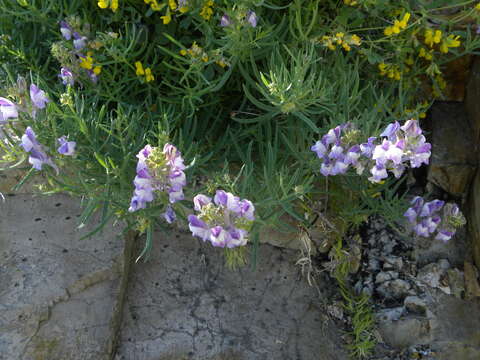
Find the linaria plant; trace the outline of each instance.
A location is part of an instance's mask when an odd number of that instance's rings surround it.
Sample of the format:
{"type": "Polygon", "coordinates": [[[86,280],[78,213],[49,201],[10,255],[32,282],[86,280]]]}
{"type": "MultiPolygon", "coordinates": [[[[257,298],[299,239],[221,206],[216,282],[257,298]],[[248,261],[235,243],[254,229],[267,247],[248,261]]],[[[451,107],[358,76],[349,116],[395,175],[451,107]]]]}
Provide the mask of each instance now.
{"type": "MultiPolygon", "coordinates": [[[[203,206],[194,216],[205,223],[215,241],[223,245],[228,260],[233,253],[255,265],[261,227],[272,226],[281,231],[306,230],[319,218],[331,221],[340,254],[343,234],[379,212],[391,222],[401,219],[407,207],[400,189],[407,170],[427,163],[431,148],[419,129],[434,99],[454,99],[459,86],[449,76],[449,68],[460,69],[450,61],[475,53],[480,45],[477,32],[480,12],[473,1],[454,2],[447,8],[455,14],[442,16],[437,1],[320,1],[316,0],[228,1],[193,0],[183,1],[93,1],[88,7],[84,0],[55,1],[0,0],[0,140],[2,169],[19,168],[26,172],[17,189],[41,170],[46,182],[38,189],[44,192],[68,192],[84,199],[80,227],[97,212],[102,220],[89,236],[117,217],[131,228],[146,232],[146,244],[142,256],[161,239],[153,239],[155,225],[167,229],[175,215],[175,225],[187,226],[193,198],[202,193],[214,197],[207,208],[227,214],[230,222],[202,218],[203,206]],[[218,189],[255,203],[255,220],[250,230],[242,227],[236,221],[252,221],[214,198],[218,189]],[[186,161],[183,166],[169,164],[164,144],[174,144],[186,161]],[[247,231],[249,240],[244,246],[228,247],[240,239],[244,243],[246,234],[234,229],[247,231]]],[[[450,221],[438,229],[452,232],[450,221]]],[[[370,344],[358,354],[368,355],[370,344]]],[[[444,205],[441,211],[457,211],[444,205]]],[[[416,225],[425,220],[418,214],[416,225]]]]}

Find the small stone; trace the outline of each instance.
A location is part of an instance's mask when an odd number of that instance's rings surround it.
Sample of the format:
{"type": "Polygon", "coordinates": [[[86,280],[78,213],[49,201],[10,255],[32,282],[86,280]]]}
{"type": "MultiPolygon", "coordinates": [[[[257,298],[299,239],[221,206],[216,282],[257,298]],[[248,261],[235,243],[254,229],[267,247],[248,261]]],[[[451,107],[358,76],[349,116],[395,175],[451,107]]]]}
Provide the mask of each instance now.
{"type": "Polygon", "coordinates": [[[386,281],[391,280],[391,275],[387,272],[381,272],[379,273],[378,273],[375,279],[375,283],[380,284],[378,283],[382,283],[386,281]]]}
{"type": "Polygon", "coordinates": [[[394,279],[396,280],[387,281],[383,283],[377,288],[377,292],[385,298],[388,299],[401,299],[408,295],[411,288],[411,285],[407,281],[400,279],[394,279]]]}
{"type": "Polygon", "coordinates": [[[380,321],[395,321],[399,319],[405,312],[405,308],[403,306],[401,307],[389,308],[383,309],[375,313],[375,317],[380,321]]]}
{"type": "Polygon", "coordinates": [[[368,262],[368,270],[372,271],[376,271],[380,270],[380,264],[378,259],[374,258],[370,258],[368,262]]]}
{"type": "Polygon", "coordinates": [[[404,305],[408,311],[421,314],[425,314],[426,310],[426,302],[422,299],[417,296],[407,296],[404,301],[404,305]]]}
{"type": "Polygon", "coordinates": [[[389,257],[385,257],[384,260],[383,269],[388,270],[393,270],[393,269],[397,270],[401,270],[403,267],[403,260],[401,257],[395,256],[387,256],[389,257]]]}
{"type": "Polygon", "coordinates": [[[446,271],[445,267],[445,263],[443,262],[441,267],[438,263],[432,263],[427,265],[420,269],[418,273],[417,278],[421,283],[429,286],[433,288],[437,288],[441,287],[440,281],[446,271]]]}

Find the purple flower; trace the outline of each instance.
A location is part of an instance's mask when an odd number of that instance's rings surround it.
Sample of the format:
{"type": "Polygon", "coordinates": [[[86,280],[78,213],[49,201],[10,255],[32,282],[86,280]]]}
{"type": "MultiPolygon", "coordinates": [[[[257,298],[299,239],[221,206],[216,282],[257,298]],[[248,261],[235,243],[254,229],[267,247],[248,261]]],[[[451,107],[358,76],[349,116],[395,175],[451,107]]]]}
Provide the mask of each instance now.
{"type": "Polygon", "coordinates": [[[320,158],[324,157],[327,151],[327,148],[325,144],[321,141],[317,141],[311,148],[311,150],[315,152],[319,158],[320,158]]]}
{"type": "Polygon", "coordinates": [[[64,85],[68,85],[72,86],[74,85],[74,81],[73,74],[68,68],[63,68],[62,66],[59,76],[61,78],[64,85]]]}
{"type": "Polygon", "coordinates": [[[66,40],[70,40],[72,37],[72,30],[69,24],[65,21],[61,21],[60,24],[60,30],[62,34],[62,35],[66,40]]]}
{"type": "Polygon", "coordinates": [[[35,84],[31,84],[30,89],[30,97],[33,104],[37,109],[41,109],[45,108],[46,104],[50,101],[46,96],[44,91],[38,88],[35,84]]]}
{"type": "Polygon", "coordinates": [[[12,118],[16,118],[18,117],[18,113],[17,106],[11,101],[5,98],[1,97],[0,98],[0,123],[4,122],[9,119],[12,118]]]}
{"type": "Polygon", "coordinates": [[[77,50],[81,50],[84,48],[85,48],[88,38],[79,34],[76,32],[74,32],[73,35],[74,40],[73,41],[74,48],[77,50]]]}
{"type": "Polygon", "coordinates": [[[176,220],[176,215],[174,211],[170,205],[168,206],[167,207],[165,213],[164,212],[163,216],[167,223],[171,224],[172,223],[176,220]]]}
{"type": "Polygon", "coordinates": [[[28,126],[25,132],[21,139],[21,145],[26,152],[30,153],[29,162],[32,166],[34,168],[38,170],[42,170],[42,166],[45,164],[50,166],[54,168],[58,175],[59,171],[58,168],[52,161],[48,156],[43,149],[42,145],[37,141],[35,132],[28,126]]]}
{"type": "Polygon", "coordinates": [[[249,24],[253,27],[255,28],[257,25],[258,20],[257,16],[255,12],[251,10],[248,10],[246,15],[246,19],[249,24]]]}
{"type": "Polygon", "coordinates": [[[406,211],[404,215],[412,226],[412,229],[415,235],[423,237],[429,237],[436,232],[435,239],[437,240],[448,241],[455,233],[455,228],[465,225],[465,219],[456,204],[446,204],[441,200],[435,200],[425,203],[423,199],[417,196],[411,202],[411,207],[406,211]]]}
{"type": "Polygon", "coordinates": [[[183,188],[186,184],[186,177],[183,171],[185,167],[179,151],[172,144],[166,144],[162,150],[147,145],[137,153],[138,160],[136,170],[136,176],[133,182],[135,187],[134,193],[129,210],[131,212],[144,208],[148,202],[152,202],[155,198],[155,192],[162,192],[168,194],[168,201],[164,218],[169,222],[175,220],[173,209],[169,205],[184,199],[183,188]]]}
{"type": "Polygon", "coordinates": [[[407,137],[414,137],[418,136],[422,134],[422,131],[418,124],[418,121],[410,119],[401,128],[404,132],[407,137]]]}
{"type": "Polygon", "coordinates": [[[61,137],[56,140],[59,142],[60,146],[57,150],[59,153],[67,156],[71,156],[75,153],[76,142],[72,141],[67,141],[66,135],[61,137]]]}
{"type": "Polygon", "coordinates": [[[231,20],[227,14],[225,14],[221,17],[220,26],[222,27],[226,27],[231,25],[232,24],[231,20]]]}
{"type": "Polygon", "coordinates": [[[396,122],[389,124],[386,128],[380,135],[380,136],[385,137],[387,137],[389,141],[394,142],[396,142],[397,138],[397,131],[399,130],[400,126],[398,122],[396,120],[396,122]]]}
{"type": "Polygon", "coordinates": [[[444,242],[446,242],[452,238],[455,233],[454,231],[444,230],[442,229],[441,231],[440,229],[435,237],[436,240],[440,240],[444,242]]]}
{"type": "Polygon", "coordinates": [[[193,200],[195,210],[199,212],[199,216],[193,215],[188,215],[189,227],[193,235],[200,238],[205,241],[209,240],[213,246],[232,248],[245,245],[248,240],[248,230],[255,218],[255,208],[252,202],[246,199],[241,199],[228,192],[221,190],[217,190],[214,199],[214,203],[211,202],[211,198],[202,194],[196,195],[193,200]]]}
{"type": "Polygon", "coordinates": [[[388,174],[386,168],[381,165],[374,165],[376,166],[372,167],[370,171],[372,175],[373,176],[368,179],[372,182],[378,183],[382,181],[384,179],[388,177],[388,174]]]}
{"type": "Polygon", "coordinates": [[[222,190],[217,190],[214,199],[215,204],[220,206],[220,205],[225,207],[229,210],[235,213],[240,213],[240,199],[232,194],[224,191],[222,190]]]}
{"type": "Polygon", "coordinates": [[[422,208],[420,212],[420,216],[423,217],[429,217],[431,216],[440,210],[444,205],[444,201],[438,200],[433,200],[433,201],[425,203],[422,208]]]}
{"type": "Polygon", "coordinates": [[[198,194],[193,198],[194,206],[194,210],[199,211],[201,211],[203,207],[204,206],[211,203],[212,199],[209,197],[202,194],[198,194]]]}
{"type": "Polygon", "coordinates": [[[189,228],[192,233],[192,235],[200,238],[204,241],[208,240],[210,237],[210,230],[206,224],[206,223],[200,220],[197,216],[193,215],[189,215],[188,218],[189,224],[189,228]]]}
{"type": "Polygon", "coordinates": [[[210,234],[210,242],[211,242],[213,246],[220,247],[225,247],[228,242],[229,238],[230,238],[229,233],[220,226],[216,226],[211,229],[210,234]]]}
{"type": "Polygon", "coordinates": [[[254,206],[251,201],[244,199],[239,202],[240,208],[240,215],[251,221],[254,221],[255,217],[254,218],[254,213],[255,209],[254,206]]]}

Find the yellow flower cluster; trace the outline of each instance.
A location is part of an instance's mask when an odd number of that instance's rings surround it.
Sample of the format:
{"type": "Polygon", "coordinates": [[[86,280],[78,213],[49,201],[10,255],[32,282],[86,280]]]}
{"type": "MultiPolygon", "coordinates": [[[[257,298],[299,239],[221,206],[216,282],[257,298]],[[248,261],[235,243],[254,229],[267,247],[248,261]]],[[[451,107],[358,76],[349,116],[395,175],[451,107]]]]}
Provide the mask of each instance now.
{"type": "Polygon", "coordinates": [[[429,61],[432,60],[433,57],[432,52],[433,54],[433,49],[429,50],[426,50],[426,49],[422,47],[419,51],[419,57],[425,58],[425,59],[429,61]]]}
{"type": "Polygon", "coordinates": [[[207,0],[204,4],[204,5],[200,12],[200,16],[202,16],[205,20],[209,21],[213,14],[213,9],[214,1],[212,0],[207,0]]]}
{"type": "Polygon", "coordinates": [[[391,26],[386,27],[384,30],[384,35],[388,36],[402,32],[400,31],[406,28],[411,15],[411,14],[407,12],[400,21],[398,20],[394,20],[394,24],[391,26]]]}
{"type": "Polygon", "coordinates": [[[184,13],[188,11],[188,7],[184,6],[178,7],[177,2],[174,0],[168,0],[168,7],[166,3],[158,4],[160,3],[156,0],[144,0],[144,2],[148,5],[150,5],[151,10],[156,11],[160,11],[164,8],[166,7],[166,11],[164,15],[160,17],[165,25],[170,23],[172,19],[172,11],[179,11],[180,13],[184,13]]]}
{"type": "Polygon", "coordinates": [[[101,72],[101,66],[94,66],[94,61],[92,57],[92,52],[88,52],[87,55],[88,56],[82,57],[80,59],[80,67],[85,69],[88,70],[93,70],[93,72],[95,75],[99,75],[101,72]]]}
{"type": "Polygon", "coordinates": [[[401,79],[401,73],[398,65],[380,63],[378,66],[379,72],[380,70],[380,75],[385,76],[392,79],[399,80],[401,79]]]}
{"type": "Polygon", "coordinates": [[[342,32],[340,32],[335,34],[335,36],[323,36],[322,39],[323,45],[327,47],[331,50],[335,50],[337,45],[341,45],[346,51],[350,51],[352,45],[357,46],[361,45],[361,38],[356,35],[346,35],[342,32]]]}
{"type": "Polygon", "coordinates": [[[159,4],[157,0],[144,0],[145,4],[150,5],[151,10],[156,11],[160,11],[164,6],[164,4],[162,5],[159,4]]]}
{"type": "Polygon", "coordinates": [[[136,71],[136,75],[139,76],[145,76],[145,81],[148,82],[152,81],[155,79],[152,73],[150,68],[146,68],[144,69],[141,62],[140,61],[136,61],[138,62],[135,62],[136,71]]]}
{"type": "Polygon", "coordinates": [[[98,2],[98,6],[103,9],[110,7],[110,9],[114,12],[116,12],[118,8],[118,0],[99,0],[98,2]]]}
{"type": "Polygon", "coordinates": [[[480,11],[480,3],[479,3],[475,5],[475,10],[480,11]]]}
{"type": "Polygon", "coordinates": [[[344,0],[344,4],[346,5],[353,6],[357,5],[359,3],[355,0],[344,0]]]}
{"type": "Polygon", "coordinates": [[[442,36],[442,30],[437,30],[433,31],[432,29],[426,29],[424,35],[424,40],[425,44],[431,48],[433,48],[435,44],[440,44],[439,47],[440,52],[444,53],[448,53],[449,49],[450,48],[460,47],[461,43],[459,39],[461,36],[456,36],[452,34],[445,37],[442,36]]]}

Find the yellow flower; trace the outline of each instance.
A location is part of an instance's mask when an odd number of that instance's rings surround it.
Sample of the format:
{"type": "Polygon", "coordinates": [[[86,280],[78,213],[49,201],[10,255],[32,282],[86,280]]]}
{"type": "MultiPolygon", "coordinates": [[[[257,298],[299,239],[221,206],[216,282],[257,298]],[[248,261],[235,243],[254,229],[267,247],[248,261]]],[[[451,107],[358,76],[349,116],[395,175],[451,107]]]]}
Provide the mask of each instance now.
{"type": "Polygon", "coordinates": [[[381,75],[385,75],[386,74],[386,70],[387,66],[385,63],[380,63],[378,66],[379,70],[381,74],[381,75]]]}
{"type": "Polygon", "coordinates": [[[109,7],[110,5],[110,9],[114,12],[118,9],[118,0],[99,0],[98,2],[98,6],[103,9],[105,9],[109,7]]]}
{"type": "Polygon", "coordinates": [[[102,67],[100,66],[95,66],[93,70],[93,72],[95,75],[99,75],[101,72],[102,67]]]}
{"type": "Polygon", "coordinates": [[[183,56],[184,56],[188,53],[187,52],[185,49],[181,49],[183,50],[180,50],[180,54],[183,56]]]}
{"type": "Polygon", "coordinates": [[[361,38],[355,34],[351,36],[351,43],[358,46],[361,45],[361,38]]]}
{"type": "Polygon", "coordinates": [[[209,0],[205,2],[203,7],[201,11],[200,12],[200,16],[202,16],[205,20],[209,21],[213,14],[213,10],[212,8],[214,4],[213,0],[209,0]]]}
{"type": "Polygon", "coordinates": [[[479,3],[475,6],[475,10],[480,11],[480,3],[479,3]]]}
{"type": "Polygon", "coordinates": [[[431,49],[428,53],[424,48],[420,48],[419,53],[419,57],[422,57],[426,59],[427,60],[432,60],[432,56],[431,54],[432,50],[431,49]]]}
{"type": "Polygon", "coordinates": [[[91,52],[87,53],[87,56],[80,58],[80,67],[85,68],[83,69],[91,70],[93,67],[93,59],[91,56],[91,52]]]}
{"type": "Polygon", "coordinates": [[[98,2],[98,6],[103,9],[107,8],[109,4],[109,1],[107,0],[99,0],[98,2]]]}
{"type": "Polygon", "coordinates": [[[404,16],[401,21],[398,20],[394,20],[394,24],[391,26],[386,27],[384,30],[384,35],[389,36],[393,34],[397,34],[401,32],[401,30],[405,29],[406,28],[411,15],[411,14],[407,12],[404,16]]]}
{"type": "Polygon", "coordinates": [[[436,29],[435,34],[432,29],[426,29],[425,32],[424,37],[425,39],[424,40],[425,44],[432,48],[434,44],[436,44],[440,43],[442,36],[442,32],[441,30],[437,30],[436,29]]]}
{"type": "Polygon", "coordinates": [[[353,6],[357,5],[357,1],[355,0],[344,0],[344,4],[351,6],[353,6]]]}
{"type": "Polygon", "coordinates": [[[159,11],[161,10],[163,6],[160,6],[160,4],[158,4],[157,0],[144,0],[145,3],[150,5],[151,10],[155,11],[159,11]]]}
{"type": "Polygon", "coordinates": [[[142,62],[136,61],[138,62],[135,62],[136,71],[136,75],[139,76],[141,76],[145,74],[145,72],[141,63],[142,62]]]}
{"type": "Polygon", "coordinates": [[[175,10],[177,8],[177,4],[176,4],[175,0],[170,0],[169,1],[168,0],[169,6],[171,10],[175,10]]]}
{"type": "Polygon", "coordinates": [[[401,20],[399,24],[402,29],[406,28],[407,26],[407,24],[410,18],[411,14],[407,12],[404,16],[402,20],[401,20]]]}
{"type": "Polygon", "coordinates": [[[208,62],[209,58],[208,55],[204,54],[201,59],[203,62],[208,62]]]}
{"type": "Polygon", "coordinates": [[[163,20],[163,24],[165,24],[165,25],[170,23],[171,22],[171,18],[170,9],[167,9],[166,15],[162,16],[159,17],[163,20]]]}
{"type": "Polygon", "coordinates": [[[223,57],[222,59],[216,61],[217,64],[223,68],[224,68],[228,65],[227,64],[224,60],[223,57]]]}
{"type": "Polygon", "coordinates": [[[337,44],[340,44],[338,45],[342,44],[342,38],[344,37],[344,33],[342,32],[338,33],[335,34],[337,44]]]}
{"type": "Polygon", "coordinates": [[[180,13],[182,13],[182,14],[188,11],[188,6],[184,6],[179,8],[180,13]]]}
{"type": "Polygon", "coordinates": [[[342,42],[342,46],[346,51],[350,51],[351,49],[351,48],[348,44],[344,42],[343,44],[342,42]]]}
{"type": "Polygon", "coordinates": [[[145,71],[146,82],[149,82],[154,80],[154,76],[152,75],[151,70],[150,68],[146,68],[145,71]]]}
{"type": "Polygon", "coordinates": [[[409,65],[413,65],[414,64],[414,60],[413,57],[409,57],[405,59],[405,64],[409,65]]]}
{"type": "Polygon", "coordinates": [[[461,37],[459,36],[449,35],[445,40],[444,38],[440,46],[440,51],[443,53],[448,53],[449,50],[447,49],[451,48],[458,47],[462,44],[461,43],[458,39],[461,37]]]}

